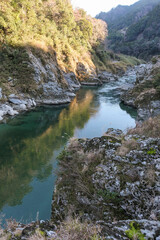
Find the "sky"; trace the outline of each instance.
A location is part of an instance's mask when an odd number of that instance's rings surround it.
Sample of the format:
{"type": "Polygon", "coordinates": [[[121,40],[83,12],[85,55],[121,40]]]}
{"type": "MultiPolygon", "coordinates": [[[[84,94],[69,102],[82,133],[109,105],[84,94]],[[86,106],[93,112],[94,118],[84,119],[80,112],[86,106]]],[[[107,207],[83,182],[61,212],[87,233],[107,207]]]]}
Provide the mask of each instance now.
{"type": "Polygon", "coordinates": [[[90,15],[94,17],[99,13],[102,11],[105,12],[107,12],[113,8],[120,4],[121,5],[130,5],[138,1],[139,0],[71,0],[72,4],[74,8],[77,7],[82,8],[90,15]]]}

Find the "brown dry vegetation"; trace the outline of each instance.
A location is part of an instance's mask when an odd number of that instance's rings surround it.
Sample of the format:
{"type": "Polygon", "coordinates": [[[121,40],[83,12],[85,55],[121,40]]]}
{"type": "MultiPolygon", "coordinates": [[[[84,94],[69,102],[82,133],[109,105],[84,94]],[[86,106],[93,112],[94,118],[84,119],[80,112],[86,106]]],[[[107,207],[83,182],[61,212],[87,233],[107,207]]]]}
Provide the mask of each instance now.
{"type": "MultiPolygon", "coordinates": [[[[48,237],[45,232],[45,231],[40,228],[38,221],[35,226],[33,222],[33,224],[32,231],[29,231],[25,237],[25,239],[32,240],[45,240],[49,239],[54,240],[81,240],[79,239],[88,240],[104,240],[104,237],[101,236],[101,227],[98,225],[92,224],[94,223],[84,222],[82,223],[78,218],[74,219],[71,217],[67,217],[67,219],[61,223],[61,225],[54,231],[52,231],[53,233],[52,237],[48,237]]],[[[22,229],[18,227],[18,223],[14,220],[9,220],[9,223],[7,223],[7,227],[4,231],[4,229],[0,229],[0,240],[4,240],[11,239],[21,239],[22,235],[22,229]]],[[[28,228],[26,227],[30,226],[31,228],[32,224],[29,225],[25,227],[28,228]]],[[[26,230],[24,231],[27,232],[26,230]]]]}
{"type": "Polygon", "coordinates": [[[101,237],[100,238],[101,229],[100,227],[93,224],[90,224],[86,222],[82,223],[77,219],[68,218],[61,226],[58,232],[57,233],[57,237],[55,240],[61,239],[66,240],[81,240],[79,239],[88,240],[96,240],[105,239],[101,237]]]}
{"type": "Polygon", "coordinates": [[[130,134],[137,134],[141,136],[143,135],[147,137],[160,137],[160,116],[156,116],[158,117],[150,118],[144,122],[140,124],[139,122],[136,127],[132,129],[129,130],[127,134],[129,135],[130,134]]]}
{"type": "Polygon", "coordinates": [[[123,141],[121,146],[117,149],[117,154],[121,156],[124,156],[132,150],[134,150],[138,148],[139,146],[139,145],[135,139],[130,139],[126,141],[123,141]]]}

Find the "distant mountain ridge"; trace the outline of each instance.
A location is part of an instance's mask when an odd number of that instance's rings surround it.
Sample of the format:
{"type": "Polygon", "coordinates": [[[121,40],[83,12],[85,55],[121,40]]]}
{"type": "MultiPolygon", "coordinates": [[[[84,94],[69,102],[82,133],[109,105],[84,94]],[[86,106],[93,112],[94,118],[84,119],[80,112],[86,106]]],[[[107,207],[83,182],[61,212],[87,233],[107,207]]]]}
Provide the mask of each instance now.
{"type": "Polygon", "coordinates": [[[108,43],[108,47],[116,52],[120,52],[121,53],[135,56],[141,58],[148,59],[152,56],[160,53],[160,0],[141,0],[130,6],[125,6],[119,5],[115,8],[108,12],[107,13],[103,12],[96,16],[96,18],[104,20],[108,25],[109,32],[108,43]]]}

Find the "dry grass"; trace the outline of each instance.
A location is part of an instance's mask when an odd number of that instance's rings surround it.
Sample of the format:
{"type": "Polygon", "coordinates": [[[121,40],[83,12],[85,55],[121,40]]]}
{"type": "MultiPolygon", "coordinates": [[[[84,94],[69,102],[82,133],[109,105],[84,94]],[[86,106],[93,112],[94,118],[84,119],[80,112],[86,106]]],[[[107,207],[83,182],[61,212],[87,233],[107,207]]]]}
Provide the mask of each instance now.
{"type": "Polygon", "coordinates": [[[0,222],[0,240],[5,240],[6,238],[6,234],[5,234],[3,229],[1,227],[1,219],[0,222]]]}
{"type": "Polygon", "coordinates": [[[100,236],[101,232],[101,230],[100,226],[92,224],[86,223],[88,222],[81,223],[79,219],[78,218],[74,219],[72,217],[68,217],[67,220],[62,223],[59,228],[55,233],[55,236],[51,237],[51,238],[44,236],[45,234],[38,229],[36,231],[33,235],[26,239],[33,240],[45,240],[49,239],[56,240],[97,240],[103,240],[104,238],[100,236]]]}
{"type": "Polygon", "coordinates": [[[7,219],[6,221],[7,225],[7,229],[12,230],[10,231],[15,231],[16,229],[17,227],[18,229],[18,224],[19,226],[18,222],[15,221],[17,220],[11,219],[7,219]]]}
{"type": "Polygon", "coordinates": [[[77,141],[79,140],[74,137],[72,137],[71,139],[70,137],[68,149],[70,151],[74,151],[74,150],[78,151],[81,147],[80,148],[80,143],[77,141]]]}
{"type": "Polygon", "coordinates": [[[134,150],[138,148],[139,146],[139,145],[135,139],[129,139],[131,140],[123,141],[121,147],[120,146],[117,150],[117,154],[121,156],[125,156],[127,154],[132,150],[134,150]]]}
{"type": "MultiPolygon", "coordinates": [[[[52,237],[47,236],[44,230],[43,232],[37,225],[37,227],[32,235],[32,233],[28,234],[31,236],[25,236],[25,239],[32,240],[49,240],[47,239],[56,240],[104,240],[104,239],[101,235],[101,229],[99,225],[96,225],[92,223],[84,222],[83,223],[78,219],[80,218],[73,219],[72,217],[68,217],[64,222],[63,221],[55,233],[54,231],[52,237]]],[[[22,233],[18,234],[15,231],[15,227],[17,226],[17,222],[16,224],[12,219],[12,224],[10,220],[9,225],[5,231],[4,230],[0,228],[0,240],[6,240],[11,238],[11,234],[7,231],[11,231],[11,227],[13,229],[12,234],[13,239],[20,239],[22,233]]]]}
{"type": "Polygon", "coordinates": [[[101,237],[100,238],[101,229],[100,227],[93,224],[90,224],[86,222],[82,223],[80,222],[78,218],[76,219],[68,218],[61,226],[57,234],[57,238],[54,240],[61,240],[59,239],[68,240],[96,240],[105,239],[101,237]]]}
{"type": "Polygon", "coordinates": [[[0,240],[5,240],[10,239],[10,234],[5,231],[1,226],[2,224],[2,219],[5,217],[2,215],[0,215],[0,240]]]}
{"type": "Polygon", "coordinates": [[[149,168],[150,167],[148,167],[145,173],[145,176],[149,185],[151,186],[155,186],[154,185],[156,181],[156,176],[154,167],[153,166],[149,168]]]}
{"type": "Polygon", "coordinates": [[[141,136],[143,135],[147,137],[160,137],[160,116],[152,118],[150,118],[141,124],[137,124],[137,125],[134,129],[130,129],[127,134],[137,134],[141,136]]]}
{"type": "Polygon", "coordinates": [[[34,234],[27,239],[32,240],[43,240],[48,239],[46,237],[42,235],[41,231],[38,229],[37,228],[35,233],[36,234],[34,234]]]}

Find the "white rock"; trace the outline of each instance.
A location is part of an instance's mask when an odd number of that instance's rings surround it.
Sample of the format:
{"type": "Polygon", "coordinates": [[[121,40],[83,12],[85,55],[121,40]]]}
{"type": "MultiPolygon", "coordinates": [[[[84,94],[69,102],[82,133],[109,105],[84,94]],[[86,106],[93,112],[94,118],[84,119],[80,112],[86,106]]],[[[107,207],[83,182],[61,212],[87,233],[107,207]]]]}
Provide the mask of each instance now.
{"type": "Polygon", "coordinates": [[[20,99],[14,98],[9,98],[9,101],[14,104],[17,105],[18,105],[22,103],[20,99]]]}
{"type": "Polygon", "coordinates": [[[32,103],[34,107],[35,106],[37,105],[34,99],[32,99],[32,103]]]}
{"type": "Polygon", "coordinates": [[[0,117],[1,117],[5,114],[4,111],[0,110],[0,117]]]}
{"type": "Polygon", "coordinates": [[[157,164],[156,167],[157,170],[160,170],[160,164],[157,164]]]}
{"type": "Polygon", "coordinates": [[[26,105],[24,104],[20,104],[19,107],[21,110],[26,110],[26,105]]]}
{"type": "Polygon", "coordinates": [[[1,110],[4,112],[3,115],[7,114],[9,110],[13,110],[13,108],[11,106],[4,104],[1,106],[1,110]]]}
{"type": "Polygon", "coordinates": [[[40,220],[40,224],[45,223],[45,221],[44,220],[40,220]]]}
{"type": "Polygon", "coordinates": [[[29,108],[31,108],[33,103],[32,104],[32,100],[30,99],[28,99],[27,106],[29,108]]]}
{"type": "Polygon", "coordinates": [[[9,101],[14,104],[16,105],[23,104],[27,104],[27,102],[18,98],[9,98],[9,101]]]}
{"type": "Polygon", "coordinates": [[[67,94],[66,92],[67,96],[71,97],[75,97],[77,95],[75,93],[71,92],[67,92],[67,94]]]}
{"type": "Polygon", "coordinates": [[[12,116],[18,114],[18,112],[14,110],[13,109],[12,107],[6,104],[3,104],[1,107],[0,113],[1,117],[3,114],[3,116],[8,114],[8,115],[12,116]]]}
{"type": "Polygon", "coordinates": [[[11,82],[13,80],[10,76],[8,79],[8,82],[11,82]]]}
{"type": "Polygon", "coordinates": [[[48,236],[53,238],[54,236],[54,238],[57,237],[57,233],[53,231],[48,231],[46,232],[48,236]]]}
{"type": "Polygon", "coordinates": [[[18,112],[12,109],[9,109],[8,111],[8,115],[13,116],[18,114],[18,112]]]}
{"type": "Polygon", "coordinates": [[[10,98],[16,98],[18,97],[14,94],[10,94],[9,97],[10,98]]]}

